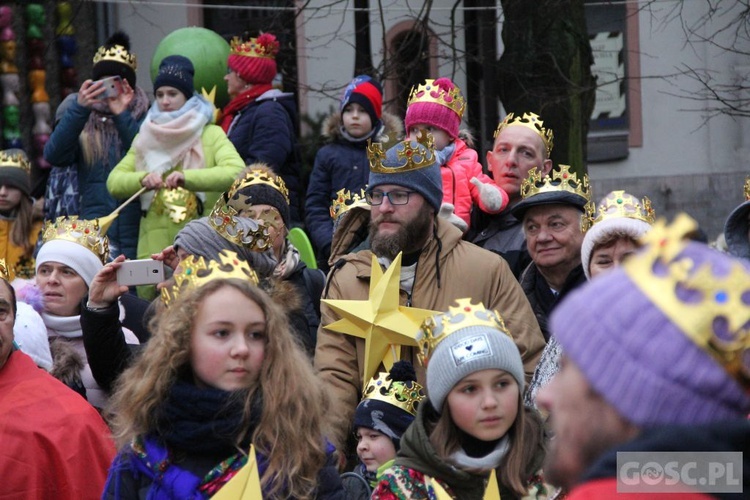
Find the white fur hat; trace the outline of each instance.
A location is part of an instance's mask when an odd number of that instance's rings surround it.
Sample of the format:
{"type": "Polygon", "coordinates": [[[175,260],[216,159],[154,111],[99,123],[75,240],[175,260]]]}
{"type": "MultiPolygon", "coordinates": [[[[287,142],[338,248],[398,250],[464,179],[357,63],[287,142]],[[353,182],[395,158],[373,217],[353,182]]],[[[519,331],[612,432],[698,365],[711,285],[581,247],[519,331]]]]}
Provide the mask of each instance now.
{"type": "Polygon", "coordinates": [[[31,305],[21,301],[17,301],[17,312],[14,327],[14,335],[16,344],[19,346],[20,350],[32,358],[37,365],[47,371],[51,370],[53,362],[50,350],[46,327],[40,315],[35,311],[31,305]]]}

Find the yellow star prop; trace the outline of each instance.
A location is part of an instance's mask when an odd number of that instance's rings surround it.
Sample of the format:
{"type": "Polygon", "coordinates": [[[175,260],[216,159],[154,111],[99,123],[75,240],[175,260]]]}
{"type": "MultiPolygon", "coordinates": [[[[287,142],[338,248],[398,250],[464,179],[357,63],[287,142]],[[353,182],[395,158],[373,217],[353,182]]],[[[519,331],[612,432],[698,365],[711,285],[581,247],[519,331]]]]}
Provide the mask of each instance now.
{"type": "Polygon", "coordinates": [[[392,364],[400,358],[400,345],[418,346],[415,337],[423,320],[440,312],[403,306],[399,306],[399,288],[401,264],[401,252],[384,273],[373,254],[369,293],[369,300],[334,300],[326,299],[322,301],[340,315],[342,319],[325,326],[329,330],[365,339],[365,351],[363,387],[372,378],[382,361],[388,370],[392,364]]]}
{"type": "Polygon", "coordinates": [[[234,500],[238,499],[249,500],[263,500],[254,445],[251,445],[247,463],[212,497],[212,500],[234,500]]]}
{"type": "MultiPolygon", "coordinates": [[[[499,500],[501,499],[495,471],[493,469],[489,477],[483,500],[499,500]]],[[[432,478],[429,478],[429,484],[433,489],[438,500],[450,500],[452,498],[438,482],[432,478]]]]}

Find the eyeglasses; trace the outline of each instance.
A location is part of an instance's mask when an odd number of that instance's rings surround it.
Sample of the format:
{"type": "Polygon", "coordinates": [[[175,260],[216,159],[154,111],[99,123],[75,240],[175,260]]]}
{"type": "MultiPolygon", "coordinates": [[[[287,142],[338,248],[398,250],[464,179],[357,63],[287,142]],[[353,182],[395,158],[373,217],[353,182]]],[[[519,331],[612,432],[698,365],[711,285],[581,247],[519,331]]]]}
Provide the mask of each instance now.
{"type": "Polygon", "coordinates": [[[365,194],[366,200],[369,205],[378,206],[382,204],[385,197],[387,197],[391,205],[406,205],[409,201],[409,195],[416,191],[409,191],[395,190],[387,192],[376,190],[373,191],[367,191],[365,194]]]}

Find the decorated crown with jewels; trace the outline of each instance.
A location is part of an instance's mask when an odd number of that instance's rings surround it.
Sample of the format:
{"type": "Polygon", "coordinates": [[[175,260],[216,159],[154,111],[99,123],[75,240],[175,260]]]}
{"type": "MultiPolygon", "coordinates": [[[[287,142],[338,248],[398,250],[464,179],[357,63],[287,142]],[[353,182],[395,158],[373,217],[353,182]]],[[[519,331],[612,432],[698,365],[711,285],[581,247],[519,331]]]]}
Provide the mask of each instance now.
{"type": "Polygon", "coordinates": [[[239,278],[258,286],[259,280],[257,274],[246,261],[241,260],[236,253],[228,250],[222,250],[219,254],[219,261],[207,260],[199,256],[191,256],[181,261],[173,276],[174,284],[170,286],[166,286],[161,289],[161,299],[165,306],[170,307],[178,297],[188,291],[199,287],[213,280],[218,279],[239,278]]]}
{"type": "Polygon", "coordinates": [[[238,213],[233,207],[225,204],[224,200],[220,198],[216,203],[208,218],[209,225],[215,230],[226,240],[237,245],[245,247],[253,251],[261,252],[268,249],[270,239],[268,227],[268,223],[262,220],[257,222],[257,229],[247,231],[239,226],[238,213]]]}
{"type": "Polygon", "coordinates": [[[546,156],[549,158],[553,147],[554,135],[552,130],[544,128],[542,119],[536,113],[525,113],[521,116],[515,116],[514,113],[508,113],[504,120],[499,124],[494,134],[494,138],[497,138],[500,133],[506,128],[510,126],[523,126],[533,131],[540,136],[544,144],[546,151],[546,156]]]}
{"type": "Polygon", "coordinates": [[[126,65],[133,69],[135,71],[137,68],[137,62],[136,55],[128,51],[128,49],[122,45],[116,44],[109,47],[100,46],[93,58],[93,65],[105,60],[112,61],[126,65]]]}
{"type": "Polygon", "coordinates": [[[10,281],[9,273],[5,259],[1,258],[0,259],[0,279],[2,279],[6,281],[10,281]]]}
{"type": "Polygon", "coordinates": [[[424,130],[420,130],[415,140],[408,139],[401,142],[392,148],[396,150],[396,158],[400,163],[404,161],[403,165],[391,167],[384,166],[383,163],[386,159],[387,153],[383,151],[381,143],[371,143],[368,139],[367,153],[370,165],[371,172],[389,174],[400,173],[417,170],[428,167],[434,164],[436,160],[434,149],[434,141],[433,136],[424,130]]]}
{"type": "Polygon", "coordinates": [[[531,169],[527,178],[523,180],[520,190],[522,198],[525,199],[541,193],[566,191],[579,196],[591,202],[591,194],[588,175],[584,174],[582,180],[579,182],[576,172],[570,172],[570,166],[562,164],[558,166],[559,170],[554,170],[547,176],[543,177],[539,169],[535,168],[531,169]]]}
{"type": "Polygon", "coordinates": [[[648,197],[644,197],[640,203],[638,199],[622,190],[615,190],[608,194],[600,203],[598,208],[596,217],[593,221],[594,224],[607,219],[618,218],[629,218],[639,220],[651,225],[655,223],[655,212],[648,197]]]}
{"type": "Polygon", "coordinates": [[[330,209],[330,216],[335,220],[351,209],[360,206],[366,206],[365,189],[361,189],[359,193],[352,193],[345,188],[338,191],[336,198],[333,199],[330,209]]]}
{"type": "Polygon", "coordinates": [[[251,57],[274,59],[279,50],[280,46],[275,36],[267,33],[263,33],[256,38],[251,38],[245,42],[238,37],[234,37],[230,43],[230,54],[251,57]]]}
{"type": "Polygon", "coordinates": [[[415,103],[437,103],[450,109],[458,115],[459,119],[462,118],[466,107],[466,102],[459,88],[455,86],[449,90],[442,88],[434,83],[435,79],[426,79],[425,83],[412,88],[407,104],[408,107],[415,103]]]}
{"type": "Polygon", "coordinates": [[[281,177],[266,169],[262,168],[252,168],[244,176],[235,180],[227,193],[227,198],[231,200],[241,190],[256,185],[267,185],[280,192],[284,197],[288,205],[289,201],[289,191],[284,181],[281,177]]]}
{"type": "Polygon", "coordinates": [[[23,170],[27,173],[30,173],[31,169],[31,165],[26,155],[22,150],[16,149],[6,150],[0,151],[0,168],[17,168],[23,170]]]}
{"type": "Polygon", "coordinates": [[[366,386],[363,392],[362,400],[369,399],[381,401],[390,404],[407,412],[413,416],[416,416],[419,403],[425,398],[424,387],[415,381],[396,381],[392,380],[388,372],[380,372],[373,377],[366,386]]]}
{"type": "Polygon", "coordinates": [[[734,377],[746,390],[750,390],[750,299],[745,298],[750,294],[750,272],[738,261],[733,259],[729,271],[719,276],[714,273],[710,261],[698,266],[691,258],[683,254],[689,242],[687,237],[698,229],[696,221],[684,214],[679,214],[670,226],[661,218],[641,239],[644,248],[623,263],[623,269],[640,290],[693,342],[710,355],[734,377]]]}
{"type": "Polygon", "coordinates": [[[470,298],[456,299],[456,306],[451,306],[447,312],[424,319],[416,338],[420,350],[418,357],[421,364],[425,365],[440,342],[455,332],[468,327],[476,326],[495,329],[512,337],[507,329],[501,316],[497,311],[486,309],[482,302],[473,305],[470,298]]]}
{"type": "Polygon", "coordinates": [[[109,241],[107,237],[102,234],[98,219],[90,220],[84,220],[80,219],[76,216],[61,216],[52,221],[46,221],[42,231],[42,244],[46,243],[53,240],[62,240],[76,243],[84,247],[96,255],[104,265],[109,257],[109,241]]]}
{"type": "Polygon", "coordinates": [[[745,199],[746,201],[750,201],[750,176],[746,177],[743,190],[745,199]]]}

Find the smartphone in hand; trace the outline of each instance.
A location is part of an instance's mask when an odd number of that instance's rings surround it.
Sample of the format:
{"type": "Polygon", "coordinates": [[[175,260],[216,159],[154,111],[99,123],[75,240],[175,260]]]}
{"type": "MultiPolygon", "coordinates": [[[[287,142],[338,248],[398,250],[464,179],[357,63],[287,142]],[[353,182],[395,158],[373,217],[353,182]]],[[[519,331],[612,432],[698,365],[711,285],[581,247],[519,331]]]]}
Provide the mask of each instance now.
{"type": "Polygon", "coordinates": [[[117,271],[117,283],[121,285],[131,286],[138,285],[150,285],[159,283],[165,280],[163,262],[151,259],[143,259],[141,260],[132,260],[123,262],[117,271]]]}
{"type": "Polygon", "coordinates": [[[107,77],[97,81],[101,82],[104,89],[102,93],[97,96],[97,100],[103,100],[116,97],[123,93],[123,87],[122,78],[116,75],[116,76],[107,77]]]}

